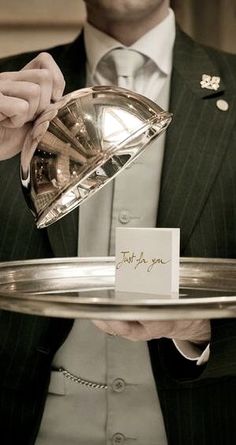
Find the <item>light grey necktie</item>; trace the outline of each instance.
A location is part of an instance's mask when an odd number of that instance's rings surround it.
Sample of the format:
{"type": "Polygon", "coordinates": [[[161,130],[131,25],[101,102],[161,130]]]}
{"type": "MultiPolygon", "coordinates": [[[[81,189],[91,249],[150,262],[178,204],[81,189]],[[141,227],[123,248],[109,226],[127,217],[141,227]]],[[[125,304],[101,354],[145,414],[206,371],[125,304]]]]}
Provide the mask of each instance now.
{"type": "Polygon", "coordinates": [[[125,48],[117,48],[112,50],[108,56],[107,61],[109,63],[113,63],[117,77],[117,84],[118,86],[132,90],[134,90],[134,81],[136,74],[145,63],[145,56],[138,52],[134,50],[125,48]]]}

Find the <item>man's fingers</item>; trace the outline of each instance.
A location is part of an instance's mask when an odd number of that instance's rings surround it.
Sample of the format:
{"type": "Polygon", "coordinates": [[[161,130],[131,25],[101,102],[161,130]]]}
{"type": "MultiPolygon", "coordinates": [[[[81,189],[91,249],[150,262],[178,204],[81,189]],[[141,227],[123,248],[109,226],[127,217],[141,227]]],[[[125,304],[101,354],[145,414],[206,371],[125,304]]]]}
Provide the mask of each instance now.
{"type": "Polygon", "coordinates": [[[159,321],[141,321],[137,322],[133,321],[121,321],[95,320],[94,323],[97,327],[105,332],[117,335],[133,341],[141,341],[161,338],[163,337],[178,340],[187,340],[193,342],[205,342],[210,340],[211,333],[209,320],[181,320],[159,321]]]}
{"type": "MultiPolygon", "coordinates": [[[[40,87],[40,97],[39,104],[37,112],[37,116],[38,115],[43,111],[48,108],[48,107],[53,99],[53,80],[50,71],[46,69],[42,69],[40,70],[31,70],[30,73],[34,78],[36,83],[37,82],[40,87]]],[[[29,75],[28,71],[26,75],[29,75]]]]}
{"type": "Polygon", "coordinates": [[[44,121],[39,124],[38,125],[37,121],[35,122],[31,132],[32,134],[33,139],[38,141],[38,142],[42,139],[48,128],[50,123],[50,120],[46,121],[44,121]]]}
{"type": "Polygon", "coordinates": [[[12,97],[5,96],[0,93],[0,105],[1,117],[5,116],[5,118],[1,120],[1,126],[8,128],[17,128],[23,126],[27,119],[29,112],[29,103],[25,100],[20,98],[12,97]]]}
{"type": "Polygon", "coordinates": [[[52,78],[52,100],[55,101],[59,100],[62,96],[65,86],[65,81],[62,73],[60,69],[50,54],[45,52],[42,52],[22,69],[22,71],[34,69],[40,69],[40,70],[44,69],[49,70],[52,78]]]}
{"type": "Polygon", "coordinates": [[[142,325],[138,322],[121,321],[93,320],[93,323],[102,331],[112,335],[116,335],[132,341],[142,341],[147,340],[147,337],[146,332],[142,325]]]}
{"type": "Polygon", "coordinates": [[[6,119],[6,115],[4,113],[0,112],[0,122],[4,121],[6,119]]]}
{"type": "Polygon", "coordinates": [[[16,72],[10,72],[0,73],[0,122],[2,126],[9,128],[16,128],[24,125],[25,123],[33,120],[49,107],[52,102],[61,99],[65,84],[63,76],[59,68],[51,56],[46,53],[41,53],[20,71],[16,72]]]}
{"type": "Polygon", "coordinates": [[[147,337],[152,338],[159,338],[164,337],[172,339],[181,340],[186,340],[194,342],[200,342],[209,341],[211,333],[210,323],[209,320],[174,320],[164,321],[140,321],[140,323],[146,331],[147,337]]]}
{"type": "Polygon", "coordinates": [[[51,103],[47,109],[38,117],[36,123],[35,121],[35,126],[36,126],[46,121],[51,121],[57,114],[59,109],[60,109],[68,103],[70,99],[69,98],[70,95],[68,94],[55,103],[51,103]]]}
{"type": "Polygon", "coordinates": [[[6,81],[0,80],[0,91],[2,95],[0,98],[0,110],[5,116],[10,118],[16,114],[20,114],[15,110],[14,102],[10,99],[14,99],[16,100],[21,99],[28,102],[28,106],[22,107],[21,113],[24,113],[23,122],[32,121],[39,107],[40,97],[40,86],[37,84],[31,82],[6,80],[6,81]],[[4,104],[2,106],[2,100],[4,100],[4,104]],[[5,111],[3,110],[3,106],[5,107],[5,111]],[[6,106],[8,112],[6,113],[6,106]],[[8,108],[7,106],[8,102],[8,108]]]}
{"type": "MultiPolygon", "coordinates": [[[[32,70],[15,72],[5,73],[0,74],[0,90],[1,92],[5,82],[8,82],[16,85],[21,82],[28,83],[28,93],[26,90],[26,94],[25,98],[30,101],[34,101],[36,95],[39,103],[36,111],[37,115],[38,115],[47,108],[53,99],[52,94],[53,85],[53,81],[52,76],[49,70],[45,69],[30,69],[32,70]]],[[[9,95],[11,92],[10,87],[9,89],[9,95]]],[[[20,93],[23,94],[23,91],[20,93]]]]}

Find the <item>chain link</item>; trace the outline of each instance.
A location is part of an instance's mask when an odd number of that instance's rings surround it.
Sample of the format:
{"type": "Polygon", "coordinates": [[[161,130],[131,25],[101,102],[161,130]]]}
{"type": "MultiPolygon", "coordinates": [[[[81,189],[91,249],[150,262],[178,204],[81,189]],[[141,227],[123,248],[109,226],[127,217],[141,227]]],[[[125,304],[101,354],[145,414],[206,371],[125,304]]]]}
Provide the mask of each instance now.
{"type": "Polygon", "coordinates": [[[64,377],[74,382],[91,388],[96,389],[103,389],[107,390],[108,389],[108,385],[94,382],[86,380],[72,374],[67,370],[61,367],[57,370],[60,372],[64,375],[64,377]]]}

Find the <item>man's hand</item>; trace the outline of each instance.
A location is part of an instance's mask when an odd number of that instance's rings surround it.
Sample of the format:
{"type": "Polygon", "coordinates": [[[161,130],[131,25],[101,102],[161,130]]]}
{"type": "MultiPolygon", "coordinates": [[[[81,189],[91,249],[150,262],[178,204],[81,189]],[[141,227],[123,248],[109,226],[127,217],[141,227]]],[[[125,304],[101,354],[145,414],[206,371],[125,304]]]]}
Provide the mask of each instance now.
{"type": "Polygon", "coordinates": [[[63,76],[59,68],[51,56],[46,53],[41,53],[20,71],[16,72],[8,72],[0,73],[0,160],[6,159],[11,157],[18,153],[22,148],[25,142],[27,135],[27,143],[30,148],[34,138],[30,138],[33,125],[33,121],[52,103],[58,101],[62,96],[64,90],[65,84],[63,76]]]}
{"type": "Polygon", "coordinates": [[[161,338],[163,337],[178,340],[187,340],[196,344],[207,342],[210,340],[211,329],[209,320],[190,320],[158,321],[142,321],[136,322],[130,321],[108,321],[94,320],[94,324],[100,329],[108,334],[117,335],[133,341],[144,341],[161,338]]]}

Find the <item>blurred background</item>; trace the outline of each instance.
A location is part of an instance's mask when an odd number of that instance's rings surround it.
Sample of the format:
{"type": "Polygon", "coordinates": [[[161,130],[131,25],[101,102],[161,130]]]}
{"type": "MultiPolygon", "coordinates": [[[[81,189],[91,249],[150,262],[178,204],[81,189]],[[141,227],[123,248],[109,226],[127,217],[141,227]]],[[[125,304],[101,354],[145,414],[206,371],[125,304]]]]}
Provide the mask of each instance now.
{"type": "MultiPolygon", "coordinates": [[[[59,43],[70,41],[77,35],[86,17],[83,0],[0,0],[0,57],[34,49],[40,49],[49,47],[59,43]]],[[[198,41],[223,50],[236,53],[236,0],[171,0],[172,7],[175,11],[177,20],[184,30],[198,41]]]]}

